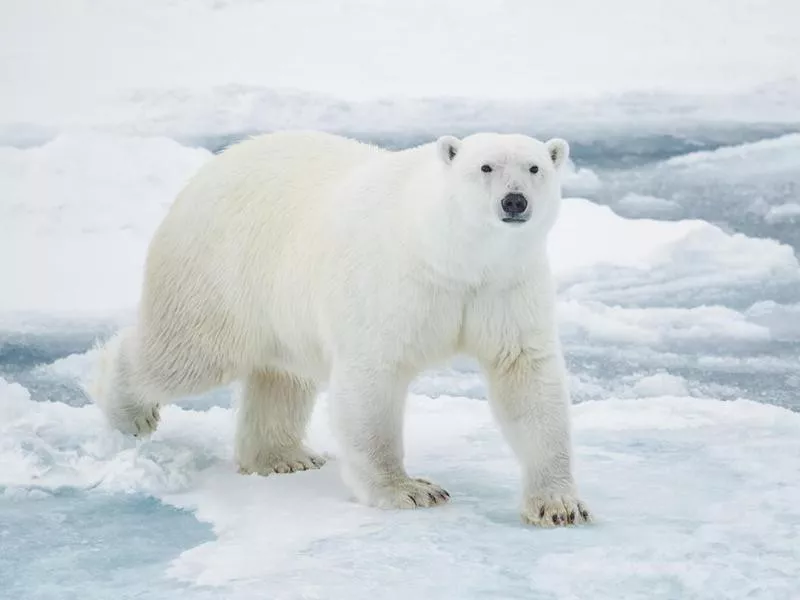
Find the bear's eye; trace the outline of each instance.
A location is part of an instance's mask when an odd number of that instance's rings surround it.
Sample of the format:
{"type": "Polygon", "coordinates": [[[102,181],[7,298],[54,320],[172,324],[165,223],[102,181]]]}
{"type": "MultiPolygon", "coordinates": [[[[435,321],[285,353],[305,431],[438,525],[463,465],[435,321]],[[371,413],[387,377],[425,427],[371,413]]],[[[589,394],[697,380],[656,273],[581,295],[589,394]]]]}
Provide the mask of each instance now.
{"type": "Polygon", "coordinates": [[[540,168],[536,165],[534,165],[529,168],[530,173],[534,174],[538,173],[539,169],[540,168]]]}
{"type": "Polygon", "coordinates": [[[488,173],[492,171],[493,170],[491,166],[487,164],[485,164],[481,166],[481,171],[485,173],[488,173]]]}

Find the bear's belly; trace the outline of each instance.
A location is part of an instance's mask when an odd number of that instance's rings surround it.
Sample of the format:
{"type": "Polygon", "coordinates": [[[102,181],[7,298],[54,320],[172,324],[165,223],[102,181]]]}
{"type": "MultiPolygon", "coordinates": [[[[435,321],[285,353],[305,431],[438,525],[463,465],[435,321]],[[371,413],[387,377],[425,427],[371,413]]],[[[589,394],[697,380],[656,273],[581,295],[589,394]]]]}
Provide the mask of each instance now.
{"type": "Polygon", "coordinates": [[[301,378],[311,380],[321,386],[330,378],[331,362],[330,358],[324,349],[320,339],[316,340],[274,340],[263,347],[261,362],[269,368],[287,372],[301,378]]]}

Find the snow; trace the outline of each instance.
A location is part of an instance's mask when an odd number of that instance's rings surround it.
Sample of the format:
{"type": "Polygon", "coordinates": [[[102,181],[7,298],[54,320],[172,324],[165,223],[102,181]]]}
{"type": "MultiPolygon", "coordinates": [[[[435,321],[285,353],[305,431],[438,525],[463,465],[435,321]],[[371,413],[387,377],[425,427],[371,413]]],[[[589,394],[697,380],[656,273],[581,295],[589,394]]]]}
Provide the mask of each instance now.
{"type": "Polygon", "coordinates": [[[624,210],[626,209],[636,211],[647,211],[651,213],[661,213],[668,216],[680,212],[680,205],[674,201],[647,195],[643,195],[632,193],[624,196],[618,201],[617,206],[624,210]]]}
{"type": "Polygon", "coordinates": [[[658,293],[676,295],[672,301],[689,292],[711,296],[727,289],[753,285],[767,287],[781,284],[800,285],[800,270],[793,248],[768,239],[752,238],[739,234],[730,234],[702,220],[686,220],[674,222],[647,219],[624,219],[610,209],[583,199],[571,199],[566,202],[550,242],[550,254],[556,273],[567,286],[565,292],[566,297],[590,298],[604,302],[649,298],[658,293]]]}
{"type": "Polygon", "coordinates": [[[503,3],[322,1],[184,0],[111,4],[93,0],[13,0],[0,4],[0,372],[0,596],[12,598],[397,598],[401,597],[573,599],[664,598],[795,600],[800,532],[800,284],[797,165],[800,158],[799,4],[790,0],[645,3],[629,0],[503,3]],[[314,419],[309,442],[332,459],[321,471],[265,478],[237,475],[232,461],[234,386],[168,406],[154,438],[138,442],[108,430],[83,391],[95,354],[90,347],[133,318],[147,242],[179,188],[214,152],[248,134],[293,127],[322,128],[400,148],[449,134],[488,130],[566,137],[572,148],[561,218],[549,243],[559,287],[559,321],[571,375],[578,483],[599,520],[591,527],[544,531],[523,527],[517,516],[519,485],[516,463],[489,416],[485,385],[475,364],[464,357],[420,375],[411,387],[406,441],[409,470],[432,477],[453,493],[453,503],[430,511],[384,512],[354,504],[336,474],[336,445],[327,426],[324,394],[314,419]]]}
{"type": "Polygon", "coordinates": [[[14,281],[15,285],[0,295],[0,312],[20,311],[51,312],[56,310],[94,314],[133,306],[138,296],[140,273],[147,241],[174,197],[188,178],[211,155],[207,150],[187,148],[170,139],[123,137],[101,134],[84,133],[61,136],[44,145],[25,149],[0,148],[0,187],[4,198],[0,223],[0,281],[14,281]]]}
{"type": "Polygon", "coordinates": [[[800,151],[800,134],[796,133],[798,127],[796,123],[788,127],[792,132],[751,141],[743,140],[700,151],[678,152],[646,165],[634,165],[630,168],[614,168],[596,172],[603,185],[592,195],[593,199],[615,207],[622,207],[624,216],[635,217],[702,219],[753,237],[768,237],[800,248],[800,228],[793,226],[794,210],[800,190],[797,156],[800,151]],[[630,201],[631,195],[659,198],[659,203],[630,201]],[[664,214],[665,202],[675,205],[675,213],[664,214]]]}
{"type": "Polygon", "coordinates": [[[782,222],[784,221],[793,222],[800,218],[800,203],[795,202],[792,202],[770,207],[764,217],[767,222],[782,222]]]}
{"type": "Polygon", "coordinates": [[[641,398],[656,397],[667,395],[681,397],[686,397],[690,395],[685,378],[663,372],[643,377],[632,386],[631,393],[633,398],[641,398]]]}
{"type": "Polygon", "coordinates": [[[790,154],[782,151],[788,149],[797,149],[800,144],[800,134],[789,134],[772,139],[760,140],[755,142],[716,149],[712,151],[700,151],[672,158],[665,162],[665,166],[689,166],[700,164],[707,168],[713,168],[735,170],[733,175],[738,176],[746,175],[748,171],[761,170],[765,168],[781,169],[794,165],[790,154]]]}
{"type": "Polygon", "coordinates": [[[747,316],[752,322],[757,323],[769,328],[771,335],[776,339],[782,341],[795,341],[800,340],[800,303],[792,304],[779,304],[773,301],[764,301],[753,304],[747,311],[747,316]]]}
{"type": "Polygon", "coordinates": [[[152,495],[169,505],[189,510],[213,528],[214,538],[184,551],[169,562],[167,574],[178,581],[225,590],[226,598],[275,597],[289,598],[328,597],[368,598],[379,592],[386,598],[433,593],[445,598],[485,597],[489,594],[518,597],[612,598],[621,588],[631,590],[630,598],[713,597],[713,590],[726,590],[729,598],[790,599],[795,590],[792,574],[800,555],[796,542],[800,488],[796,476],[800,439],[800,415],[750,401],[725,402],[665,396],[641,399],[589,402],[573,407],[578,470],[584,496],[599,516],[592,528],[542,532],[524,527],[517,518],[518,468],[493,424],[486,403],[458,397],[411,397],[406,439],[410,471],[434,477],[454,494],[451,505],[427,511],[385,512],[353,503],[335,473],[335,447],[326,427],[324,400],[316,414],[310,437],[313,446],[334,456],[321,471],[265,478],[237,476],[232,461],[232,415],[219,407],[201,413],[172,406],[164,411],[162,428],[149,441],[137,442],[102,428],[97,408],[30,401],[23,388],[0,381],[0,465],[0,484],[7,490],[36,490],[35,494],[13,497],[11,502],[43,503],[66,487],[96,495],[119,493],[152,495]],[[438,577],[409,576],[422,570],[438,577]]]}

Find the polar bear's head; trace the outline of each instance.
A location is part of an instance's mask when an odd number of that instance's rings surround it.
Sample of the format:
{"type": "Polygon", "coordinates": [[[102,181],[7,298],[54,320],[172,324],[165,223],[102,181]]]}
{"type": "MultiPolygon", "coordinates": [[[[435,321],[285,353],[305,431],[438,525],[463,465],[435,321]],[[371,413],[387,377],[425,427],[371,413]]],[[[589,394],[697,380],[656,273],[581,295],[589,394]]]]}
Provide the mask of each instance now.
{"type": "Polygon", "coordinates": [[[451,216],[466,222],[472,231],[484,226],[507,231],[516,230],[534,235],[546,233],[557,219],[561,198],[560,169],[569,156],[569,147],[566,141],[556,138],[545,142],[523,135],[481,133],[469,136],[461,140],[451,136],[444,136],[438,139],[436,145],[439,158],[443,162],[449,203],[447,209],[451,216]]]}

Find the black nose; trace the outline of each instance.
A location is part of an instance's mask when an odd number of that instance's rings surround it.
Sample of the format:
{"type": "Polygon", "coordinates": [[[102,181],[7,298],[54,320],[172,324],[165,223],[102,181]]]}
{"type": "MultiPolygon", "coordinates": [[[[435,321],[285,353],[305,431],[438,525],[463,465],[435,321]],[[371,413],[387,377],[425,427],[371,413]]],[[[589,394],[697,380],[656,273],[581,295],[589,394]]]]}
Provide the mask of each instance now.
{"type": "Polygon", "coordinates": [[[527,200],[524,195],[517,193],[509,193],[502,199],[501,204],[502,209],[509,215],[518,215],[524,213],[527,208],[528,204],[527,200]]]}

